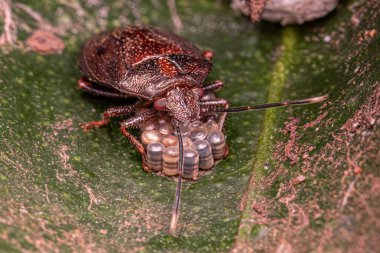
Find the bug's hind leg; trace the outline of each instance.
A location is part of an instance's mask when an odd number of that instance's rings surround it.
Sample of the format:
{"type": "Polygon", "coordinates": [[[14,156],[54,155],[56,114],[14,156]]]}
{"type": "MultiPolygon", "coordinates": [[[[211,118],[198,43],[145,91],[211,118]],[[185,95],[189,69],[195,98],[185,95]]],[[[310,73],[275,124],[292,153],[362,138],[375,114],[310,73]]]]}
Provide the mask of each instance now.
{"type": "Polygon", "coordinates": [[[211,61],[214,55],[214,54],[213,52],[209,50],[206,50],[202,52],[203,57],[204,57],[209,61],[211,61]]]}
{"type": "Polygon", "coordinates": [[[98,95],[113,98],[126,98],[130,97],[130,96],[126,94],[120,93],[116,91],[105,88],[103,88],[98,85],[92,83],[83,77],[79,79],[77,83],[79,88],[84,91],[94,95],[98,95]]]}
{"type": "Polygon", "coordinates": [[[129,140],[131,144],[135,146],[137,150],[141,153],[142,157],[142,164],[144,171],[148,172],[152,172],[148,165],[145,152],[145,149],[142,143],[126,129],[131,128],[132,128],[140,126],[146,122],[152,120],[155,116],[155,111],[153,110],[149,110],[127,119],[121,122],[121,126],[120,129],[123,135],[129,140]]]}
{"type": "Polygon", "coordinates": [[[116,117],[118,117],[130,114],[136,110],[136,109],[142,105],[143,104],[139,101],[135,103],[135,104],[123,106],[113,107],[109,108],[105,111],[103,113],[102,119],[98,121],[94,121],[86,123],[85,123],[81,126],[84,130],[85,131],[90,131],[90,130],[95,128],[99,128],[108,124],[111,118],[116,117]]]}

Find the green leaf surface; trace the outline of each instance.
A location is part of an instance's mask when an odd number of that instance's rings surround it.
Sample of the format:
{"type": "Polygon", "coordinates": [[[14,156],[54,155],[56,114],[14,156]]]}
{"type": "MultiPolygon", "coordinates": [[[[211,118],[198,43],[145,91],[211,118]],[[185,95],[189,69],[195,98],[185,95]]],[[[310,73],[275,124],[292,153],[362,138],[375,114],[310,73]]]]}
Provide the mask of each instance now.
{"type": "Polygon", "coordinates": [[[378,151],[380,136],[378,128],[380,64],[379,5],[377,1],[343,1],[338,9],[324,19],[300,26],[282,27],[264,22],[257,24],[231,10],[228,1],[177,1],[177,8],[183,27],[178,33],[204,49],[210,49],[214,52],[213,69],[206,82],[222,79],[226,86],[217,96],[228,98],[232,106],[249,105],[330,94],[328,102],[300,107],[282,108],[229,115],[225,130],[231,155],[216,165],[213,170],[197,181],[184,183],[179,232],[177,238],[168,234],[175,184],[174,180],[143,172],[141,165],[141,157],[121,135],[116,120],[106,127],[85,134],[80,127],[81,123],[98,119],[103,110],[120,102],[85,94],[76,87],[80,74],[76,61],[80,48],[88,37],[102,30],[140,22],[173,30],[167,1],[54,1],[13,1],[12,9],[19,29],[18,42],[12,47],[3,47],[0,57],[0,139],[0,251],[9,252],[39,251],[44,252],[185,252],[212,252],[243,251],[284,252],[335,251],[339,249],[374,252],[380,229],[378,200],[380,183],[378,151]],[[25,40],[32,32],[43,25],[16,3],[23,3],[49,24],[66,45],[62,54],[42,55],[26,49],[25,40]],[[351,23],[354,15],[361,21],[356,27],[351,23]]]}

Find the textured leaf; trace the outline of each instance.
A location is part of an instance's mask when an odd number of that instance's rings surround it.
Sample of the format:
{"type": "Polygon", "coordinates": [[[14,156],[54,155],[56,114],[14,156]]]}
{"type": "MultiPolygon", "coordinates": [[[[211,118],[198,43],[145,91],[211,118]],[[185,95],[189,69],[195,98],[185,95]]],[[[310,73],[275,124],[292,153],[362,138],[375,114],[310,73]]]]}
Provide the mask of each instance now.
{"type": "Polygon", "coordinates": [[[12,10],[19,31],[18,43],[4,48],[0,58],[1,115],[0,130],[1,141],[0,168],[0,251],[65,251],[69,252],[174,251],[213,252],[249,249],[268,252],[290,250],[306,252],[319,249],[328,251],[355,246],[356,251],[375,250],[376,238],[379,234],[379,208],[375,204],[378,199],[379,171],[378,149],[379,139],[378,123],[379,109],[379,23],[378,2],[361,0],[342,3],[338,10],[322,20],[297,27],[282,27],[264,22],[256,25],[231,10],[228,3],[220,1],[178,1],[177,7],[183,26],[179,33],[202,48],[214,50],[213,69],[207,80],[223,79],[226,85],[218,96],[227,98],[235,106],[302,98],[328,93],[330,97],[326,103],[300,107],[274,109],[230,115],[225,129],[231,155],[198,181],[185,183],[182,199],[179,237],[169,236],[168,229],[175,186],[174,180],[143,172],[139,155],[120,134],[117,121],[113,121],[109,126],[86,134],[80,128],[80,123],[98,119],[102,110],[120,102],[84,94],[75,87],[80,74],[76,62],[76,57],[85,39],[101,30],[134,23],[143,23],[173,29],[166,1],[61,1],[35,1],[13,2],[12,10]],[[50,29],[64,41],[65,48],[62,54],[44,55],[27,50],[19,45],[38,28],[50,29]],[[354,14],[361,21],[357,27],[351,24],[354,14]],[[353,237],[360,237],[365,244],[354,244],[353,237]],[[37,22],[31,13],[44,18],[37,22]]]}

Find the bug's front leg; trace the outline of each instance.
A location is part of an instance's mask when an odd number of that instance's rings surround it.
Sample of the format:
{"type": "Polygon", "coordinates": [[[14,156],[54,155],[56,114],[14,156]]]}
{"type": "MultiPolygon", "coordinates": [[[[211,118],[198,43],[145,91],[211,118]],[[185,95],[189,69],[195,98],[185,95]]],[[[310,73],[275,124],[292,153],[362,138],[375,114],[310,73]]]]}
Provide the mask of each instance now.
{"type": "MultiPolygon", "coordinates": [[[[207,101],[200,102],[201,108],[205,110],[207,113],[207,111],[211,111],[212,109],[213,108],[221,106],[225,108],[226,110],[229,106],[228,100],[220,98],[222,99],[205,100],[207,101]]],[[[221,132],[224,126],[227,114],[226,112],[222,112],[218,119],[218,127],[221,132]]],[[[226,143],[224,157],[227,157],[229,153],[229,149],[227,144],[226,143]]]]}
{"type": "Polygon", "coordinates": [[[121,122],[121,126],[120,129],[123,135],[129,140],[131,144],[135,146],[137,150],[141,153],[142,157],[142,164],[144,171],[148,172],[152,172],[148,165],[144,146],[143,145],[140,141],[127,130],[129,128],[133,128],[138,127],[145,123],[146,122],[151,120],[154,119],[155,115],[156,115],[154,110],[149,110],[127,119],[121,122]]]}
{"type": "MultiPolygon", "coordinates": [[[[228,101],[225,99],[211,99],[213,100],[208,100],[200,102],[201,108],[205,110],[206,112],[208,111],[212,111],[212,108],[218,107],[222,107],[226,109],[229,107],[228,101]]],[[[226,112],[222,112],[220,116],[219,117],[218,122],[219,130],[222,131],[225,121],[227,114],[226,112]]]]}
{"type": "Polygon", "coordinates": [[[140,105],[141,107],[141,102],[139,101],[132,105],[121,106],[109,108],[105,111],[103,113],[102,119],[98,121],[94,121],[86,123],[85,123],[81,126],[86,132],[92,130],[90,129],[99,128],[108,124],[111,118],[116,117],[118,117],[128,115],[135,111],[140,105]]]}
{"type": "Polygon", "coordinates": [[[216,80],[208,84],[203,87],[203,91],[206,92],[212,91],[214,92],[220,90],[224,85],[223,81],[219,80],[216,80]]]}

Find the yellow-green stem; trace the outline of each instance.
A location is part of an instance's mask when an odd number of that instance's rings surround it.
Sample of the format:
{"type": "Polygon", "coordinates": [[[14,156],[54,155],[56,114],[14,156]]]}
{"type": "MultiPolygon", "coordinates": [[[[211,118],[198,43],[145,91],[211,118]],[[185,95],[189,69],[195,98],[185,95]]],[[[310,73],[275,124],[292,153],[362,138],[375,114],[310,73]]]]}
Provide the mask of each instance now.
{"type": "MultiPolygon", "coordinates": [[[[276,109],[267,109],[265,112],[265,116],[262,124],[262,128],[256,149],[254,161],[252,165],[252,170],[247,189],[245,193],[246,199],[241,218],[236,239],[237,244],[246,243],[250,240],[252,228],[257,225],[252,220],[252,207],[255,200],[260,194],[260,183],[263,177],[265,164],[270,159],[272,142],[271,137],[272,134],[276,125],[277,111],[276,109]]],[[[285,27],[282,34],[281,50],[281,54],[274,66],[268,93],[268,102],[280,101],[282,98],[282,92],[286,82],[286,78],[290,64],[291,66],[297,36],[295,28],[289,27],[285,27]]]]}

